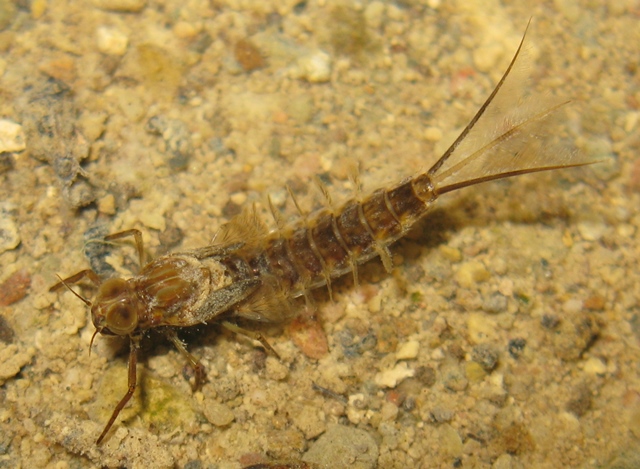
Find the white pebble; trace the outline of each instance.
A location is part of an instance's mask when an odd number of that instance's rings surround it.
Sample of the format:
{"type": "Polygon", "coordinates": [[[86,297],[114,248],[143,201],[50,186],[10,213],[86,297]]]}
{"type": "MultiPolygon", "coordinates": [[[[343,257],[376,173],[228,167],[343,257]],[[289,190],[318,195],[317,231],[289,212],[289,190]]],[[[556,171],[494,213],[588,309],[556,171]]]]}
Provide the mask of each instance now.
{"type": "Polygon", "coordinates": [[[418,355],[420,345],[418,341],[413,340],[405,343],[400,346],[396,353],[396,360],[402,360],[415,359],[418,355]]]}
{"type": "Polygon", "coordinates": [[[99,51],[108,55],[121,56],[125,54],[128,44],[128,37],[123,33],[115,28],[105,27],[99,27],[96,32],[97,36],[97,46],[99,51]]]}
{"type": "Polygon", "coordinates": [[[0,153],[5,152],[16,152],[24,150],[26,147],[25,136],[21,125],[6,119],[2,119],[0,122],[0,153]]]}
{"type": "Polygon", "coordinates": [[[584,363],[584,371],[589,374],[596,375],[602,375],[606,373],[607,369],[606,364],[600,359],[596,357],[591,357],[584,363]]]}
{"type": "Polygon", "coordinates": [[[242,192],[237,192],[233,194],[230,197],[231,202],[235,204],[236,205],[241,206],[246,202],[247,198],[247,197],[246,193],[242,192]]]}
{"type": "Polygon", "coordinates": [[[300,57],[297,62],[297,75],[299,78],[303,78],[312,83],[319,83],[329,81],[331,74],[331,63],[330,56],[326,53],[319,50],[300,57]]]}
{"type": "Polygon", "coordinates": [[[415,373],[415,370],[409,369],[405,361],[397,364],[394,368],[385,370],[377,373],[374,379],[375,383],[380,387],[395,388],[400,382],[409,377],[413,377],[415,373]]]}

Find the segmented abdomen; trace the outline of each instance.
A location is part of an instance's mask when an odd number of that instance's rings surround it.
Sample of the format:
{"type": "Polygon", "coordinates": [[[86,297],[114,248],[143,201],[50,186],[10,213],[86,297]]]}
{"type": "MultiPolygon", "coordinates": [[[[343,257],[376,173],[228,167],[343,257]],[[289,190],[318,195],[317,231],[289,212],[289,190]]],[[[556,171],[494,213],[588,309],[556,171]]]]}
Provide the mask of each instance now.
{"type": "Polygon", "coordinates": [[[425,214],[435,200],[435,196],[429,177],[425,174],[407,181],[389,190],[378,190],[362,201],[350,200],[336,213],[325,210],[312,215],[309,219],[294,228],[270,236],[260,252],[254,252],[245,258],[255,274],[273,276],[291,296],[300,296],[308,290],[330,283],[330,279],[354,270],[356,266],[378,255],[382,256],[386,267],[391,266],[387,247],[405,234],[415,222],[425,214]]]}

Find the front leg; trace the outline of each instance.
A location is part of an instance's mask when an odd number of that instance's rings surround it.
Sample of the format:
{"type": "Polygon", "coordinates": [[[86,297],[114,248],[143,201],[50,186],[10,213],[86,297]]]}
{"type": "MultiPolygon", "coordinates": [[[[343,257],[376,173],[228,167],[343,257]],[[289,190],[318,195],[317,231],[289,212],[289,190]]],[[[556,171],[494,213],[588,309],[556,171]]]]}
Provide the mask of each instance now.
{"type": "Polygon", "coordinates": [[[115,421],[122,409],[123,409],[135,392],[137,379],[136,369],[138,352],[140,348],[140,337],[130,337],[130,348],[128,374],[128,389],[126,393],[117,405],[105,427],[96,442],[97,446],[101,443],[115,421]]]}

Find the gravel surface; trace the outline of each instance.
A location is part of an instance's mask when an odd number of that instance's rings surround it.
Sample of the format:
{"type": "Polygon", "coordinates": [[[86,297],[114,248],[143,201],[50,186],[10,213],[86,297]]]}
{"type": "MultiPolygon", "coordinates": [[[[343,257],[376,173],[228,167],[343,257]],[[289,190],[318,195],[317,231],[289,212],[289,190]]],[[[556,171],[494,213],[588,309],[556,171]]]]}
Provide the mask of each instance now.
{"type": "MultiPolygon", "coordinates": [[[[640,427],[640,33],[638,0],[526,2],[410,0],[395,2],[244,0],[75,0],[2,2],[0,21],[0,467],[236,468],[282,460],[308,467],[475,468],[640,467],[640,427]],[[387,186],[429,167],[480,107],[507,66],[532,16],[527,42],[532,62],[527,90],[570,102],[556,136],[601,164],[493,182],[445,196],[435,212],[392,248],[395,268],[389,276],[377,259],[360,268],[358,287],[349,276],[333,283],[333,302],[324,290],[315,293],[316,310],[289,323],[258,328],[281,357],[276,359],[246,337],[237,337],[214,324],[181,334],[190,351],[204,362],[209,381],[193,394],[183,356],[155,333],[144,341],[138,369],[139,388],[100,447],[94,443],[127,385],[127,342],[98,335],[88,351],[94,330],[86,306],[69,292],[49,293],[50,285],[89,266],[99,274],[129,276],[138,268],[134,248],[99,244],[95,237],[132,228],[140,229],[150,255],[207,245],[220,225],[252,203],[268,221],[267,193],[287,221],[297,217],[286,184],[306,210],[324,204],[313,180],[318,175],[338,202],[355,194],[349,175],[358,161],[365,192],[387,186]]],[[[89,299],[94,289],[76,288],[89,299]]]]}

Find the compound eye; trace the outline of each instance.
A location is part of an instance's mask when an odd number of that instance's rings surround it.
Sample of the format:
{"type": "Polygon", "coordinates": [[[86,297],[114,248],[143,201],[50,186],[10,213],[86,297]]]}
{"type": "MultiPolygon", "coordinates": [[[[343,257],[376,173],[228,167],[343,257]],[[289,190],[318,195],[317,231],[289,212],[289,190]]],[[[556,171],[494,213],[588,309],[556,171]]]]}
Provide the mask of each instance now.
{"type": "Polygon", "coordinates": [[[106,328],[116,335],[127,335],[132,333],[136,329],[138,322],[137,311],[133,304],[128,299],[123,299],[113,304],[109,305],[105,317],[106,328]]]}

